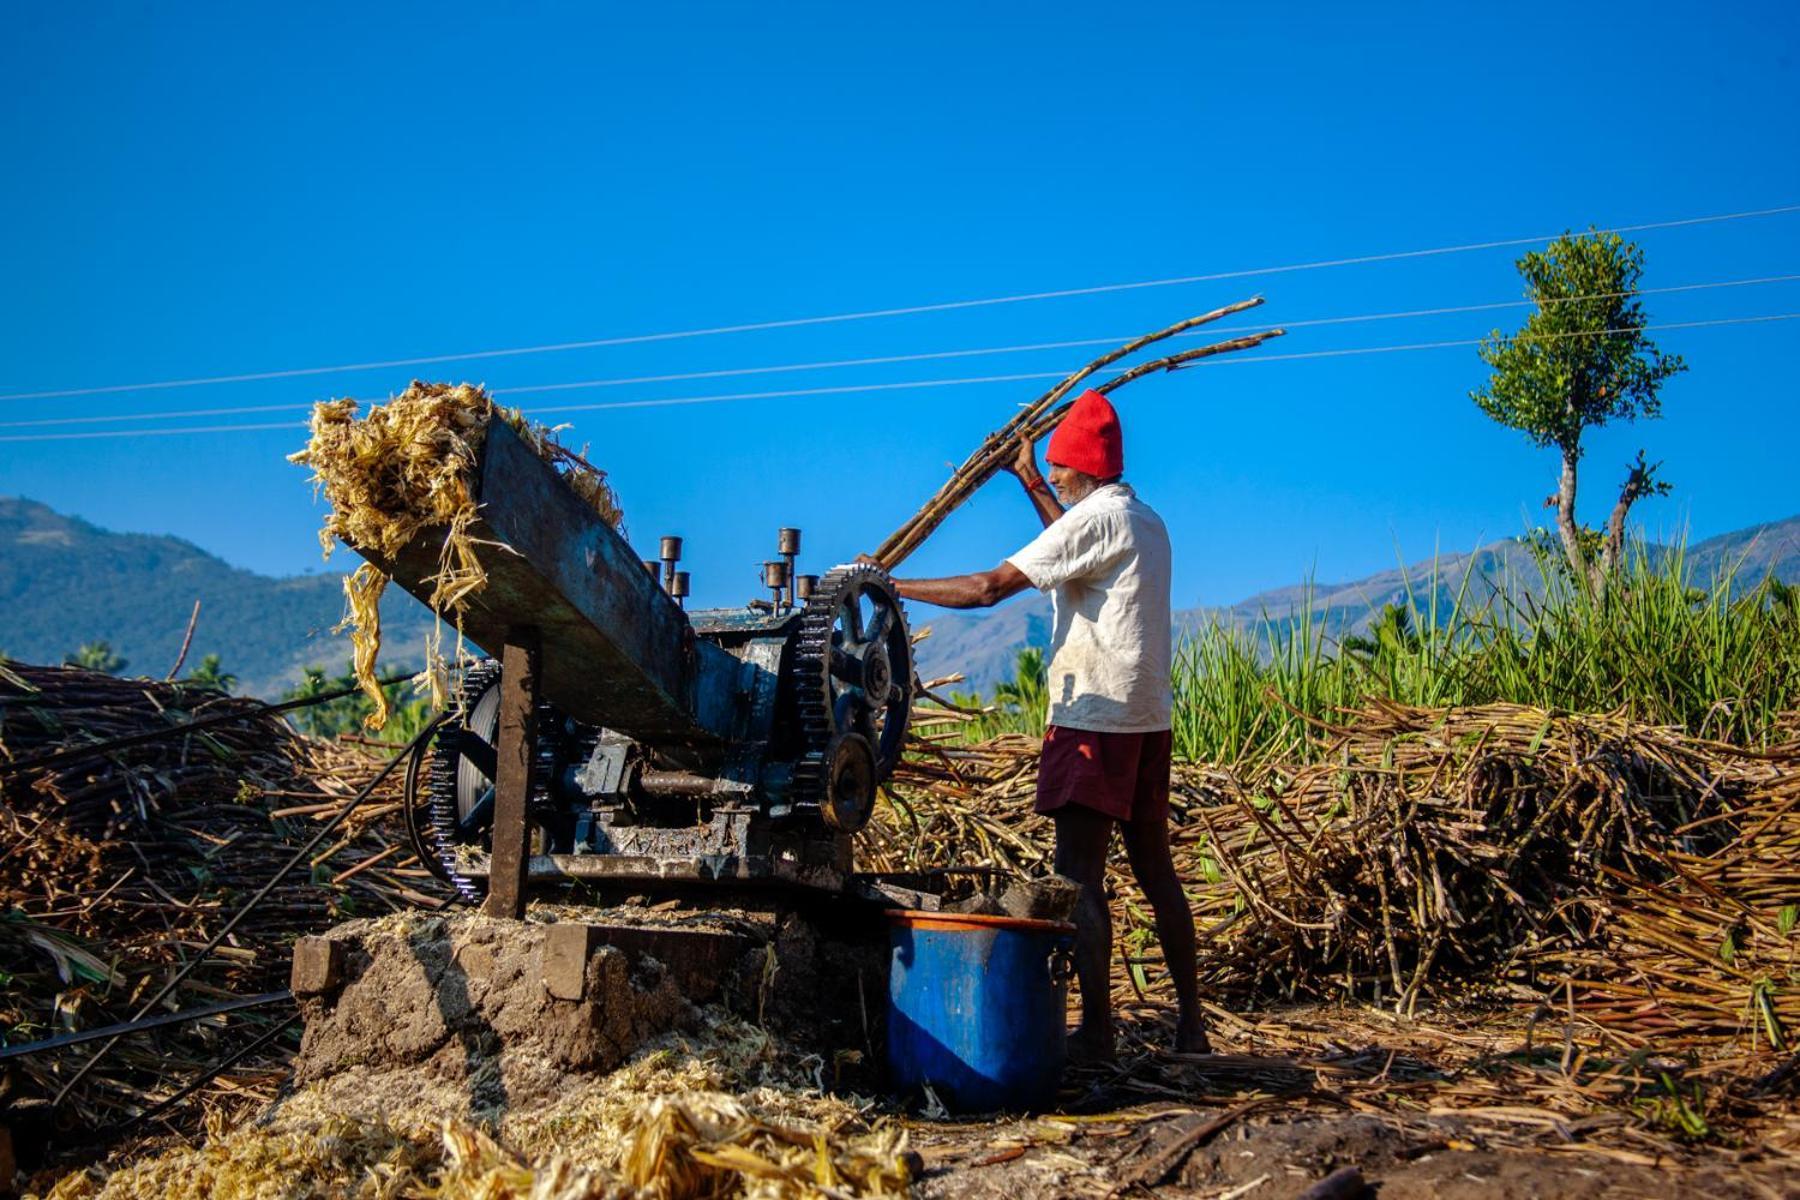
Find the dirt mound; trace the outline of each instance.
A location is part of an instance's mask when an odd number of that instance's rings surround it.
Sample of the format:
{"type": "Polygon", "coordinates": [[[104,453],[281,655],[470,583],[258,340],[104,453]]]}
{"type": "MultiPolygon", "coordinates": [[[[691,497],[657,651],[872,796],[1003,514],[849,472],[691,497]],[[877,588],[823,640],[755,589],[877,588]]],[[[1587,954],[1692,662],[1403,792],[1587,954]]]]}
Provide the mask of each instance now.
{"type": "Polygon", "coordinates": [[[327,992],[300,998],[307,1029],[295,1065],[295,1079],[306,1084],[352,1068],[418,1068],[433,1079],[460,1081],[472,1088],[477,1112],[553,1093],[566,1071],[610,1071],[652,1036],[695,1025],[697,1011],[656,959],[602,945],[585,960],[578,998],[560,998],[545,985],[546,939],[555,925],[493,920],[473,913],[447,917],[403,914],[388,918],[349,922],[332,930],[326,940],[342,948],[345,982],[327,992]]]}

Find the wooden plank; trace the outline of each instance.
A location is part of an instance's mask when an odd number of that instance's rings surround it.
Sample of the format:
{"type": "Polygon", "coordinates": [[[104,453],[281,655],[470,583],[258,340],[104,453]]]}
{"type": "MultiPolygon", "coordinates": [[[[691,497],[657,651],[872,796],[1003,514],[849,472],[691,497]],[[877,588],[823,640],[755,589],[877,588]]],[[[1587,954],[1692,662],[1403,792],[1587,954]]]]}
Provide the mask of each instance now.
{"type": "Polygon", "coordinates": [[[497,767],[489,892],[483,911],[493,918],[523,919],[530,854],[527,813],[536,747],[536,723],[540,684],[541,646],[538,631],[531,627],[517,627],[508,632],[503,646],[498,719],[497,767]]]}
{"type": "MultiPolygon", "coordinates": [[[[502,421],[490,425],[474,490],[481,515],[469,531],[488,583],[470,599],[460,627],[466,639],[495,656],[513,625],[528,622],[538,629],[547,653],[542,668],[541,692],[570,715],[654,743],[706,743],[732,735],[723,722],[730,708],[710,728],[696,708],[696,679],[705,666],[728,679],[738,663],[718,647],[695,639],[685,614],[644,569],[632,548],[502,421]]],[[[445,528],[433,525],[390,558],[366,547],[355,547],[402,588],[429,605],[440,563],[445,528]]]]}

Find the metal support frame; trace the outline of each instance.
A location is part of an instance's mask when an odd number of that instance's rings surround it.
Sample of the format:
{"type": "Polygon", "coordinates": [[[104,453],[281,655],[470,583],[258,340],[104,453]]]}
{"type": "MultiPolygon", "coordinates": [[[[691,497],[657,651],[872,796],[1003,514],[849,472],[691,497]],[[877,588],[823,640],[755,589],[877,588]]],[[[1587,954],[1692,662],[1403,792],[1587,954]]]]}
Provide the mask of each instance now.
{"type": "Polygon", "coordinates": [[[482,910],[491,918],[523,919],[530,858],[529,800],[536,754],[537,712],[541,679],[541,643],[538,631],[531,627],[513,627],[506,635],[502,656],[490,887],[482,910]]]}

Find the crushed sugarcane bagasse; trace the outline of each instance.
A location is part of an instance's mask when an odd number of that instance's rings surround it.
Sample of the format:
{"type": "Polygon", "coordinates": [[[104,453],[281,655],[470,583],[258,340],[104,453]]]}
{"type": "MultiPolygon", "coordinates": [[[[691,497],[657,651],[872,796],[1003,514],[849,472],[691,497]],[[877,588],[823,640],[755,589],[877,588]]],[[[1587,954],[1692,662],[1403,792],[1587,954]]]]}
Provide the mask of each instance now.
{"type": "MultiPolygon", "coordinates": [[[[480,386],[414,382],[404,392],[361,413],[355,399],[335,399],[315,405],[308,444],[289,460],[313,470],[312,481],[329,506],[318,535],[327,558],[338,541],[391,557],[426,530],[444,530],[430,603],[435,613],[457,625],[467,601],[487,584],[470,532],[479,515],[471,488],[488,426],[494,419],[507,423],[535,453],[558,468],[565,482],[609,524],[622,530],[623,514],[604,472],[556,440],[555,430],[529,421],[517,410],[498,406],[480,386]]],[[[354,674],[376,707],[367,724],[377,730],[384,726],[390,707],[374,672],[380,648],[379,601],[388,579],[367,562],[346,578],[347,624],[352,630],[354,674]]],[[[435,634],[426,656],[433,699],[441,708],[447,696],[445,663],[435,634]]]]}

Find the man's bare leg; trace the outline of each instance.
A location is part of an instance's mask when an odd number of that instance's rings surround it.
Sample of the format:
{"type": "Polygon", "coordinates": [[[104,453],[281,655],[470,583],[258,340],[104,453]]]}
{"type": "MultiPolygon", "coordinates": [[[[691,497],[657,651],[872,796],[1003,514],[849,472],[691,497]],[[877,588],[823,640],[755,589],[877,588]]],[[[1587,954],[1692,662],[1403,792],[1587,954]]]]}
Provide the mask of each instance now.
{"type": "Polygon", "coordinates": [[[1198,1000],[1195,927],[1192,912],[1171,858],[1166,810],[1160,808],[1137,814],[1121,828],[1133,874],[1153,909],[1157,934],[1177,994],[1178,1018],[1174,1049],[1179,1052],[1208,1054],[1211,1050],[1198,1000]]]}
{"type": "Polygon", "coordinates": [[[1055,827],[1055,871],[1082,884],[1074,919],[1077,929],[1074,945],[1074,962],[1081,1000],[1081,1021],[1070,1041],[1070,1057],[1076,1061],[1110,1061],[1114,1052],[1109,966],[1112,941],[1110,914],[1104,891],[1105,862],[1114,820],[1098,812],[1071,803],[1052,813],[1055,827]]]}

